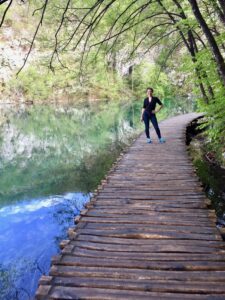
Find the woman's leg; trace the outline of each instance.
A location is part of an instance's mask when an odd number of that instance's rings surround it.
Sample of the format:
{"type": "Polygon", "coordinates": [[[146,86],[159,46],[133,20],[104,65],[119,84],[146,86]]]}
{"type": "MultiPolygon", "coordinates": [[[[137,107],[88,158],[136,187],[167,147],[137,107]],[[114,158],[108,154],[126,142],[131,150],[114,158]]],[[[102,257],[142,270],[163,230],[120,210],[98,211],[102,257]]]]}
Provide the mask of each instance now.
{"type": "Polygon", "coordinates": [[[143,117],[143,118],[145,125],[145,129],[146,137],[149,138],[150,138],[149,127],[149,115],[148,114],[144,112],[143,117]]]}
{"type": "Polygon", "coordinates": [[[159,139],[161,139],[161,134],[158,124],[157,119],[155,114],[151,114],[150,117],[150,119],[154,127],[156,132],[159,139]]]}

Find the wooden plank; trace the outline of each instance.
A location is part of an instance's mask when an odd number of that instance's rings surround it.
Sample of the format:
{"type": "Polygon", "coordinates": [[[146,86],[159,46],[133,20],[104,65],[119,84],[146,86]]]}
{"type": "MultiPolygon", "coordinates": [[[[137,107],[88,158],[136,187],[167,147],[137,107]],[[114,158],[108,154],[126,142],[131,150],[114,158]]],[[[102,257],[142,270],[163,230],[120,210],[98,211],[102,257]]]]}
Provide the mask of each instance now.
{"type": "MultiPolygon", "coordinates": [[[[111,223],[132,224],[155,224],[176,225],[185,225],[189,226],[193,225],[193,220],[191,219],[177,219],[170,217],[172,218],[164,218],[163,216],[159,217],[154,216],[154,218],[137,218],[137,217],[134,219],[127,217],[108,218],[106,217],[94,217],[84,216],[81,218],[81,222],[111,223]]],[[[203,227],[212,227],[213,225],[212,223],[205,221],[200,221],[196,219],[195,222],[196,226],[203,227]]]]}
{"type": "Polygon", "coordinates": [[[194,294],[192,293],[211,294],[224,294],[224,282],[198,282],[200,283],[193,282],[189,282],[177,281],[158,281],[150,280],[152,281],[144,280],[138,283],[136,280],[115,278],[98,278],[66,277],[55,277],[53,283],[58,286],[60,285],[64,286],[77,287],[92,287],[112,289],[131,290],[147,291],[160,292],[173,292],[176,290],[177,293],[187,293],[194,294]]]}
{"type": "Polygon", "coordinates": [[[166,240],[157,238],[153,239],[143,238],[126,238],[118,237],[100,236],[92,234],[78,234],[75,241],[85,241],[99,243],[104,243],[124,245],[135,245],[138,243],[140,247],[146,245],[150,247],[151,246],[156,245],[160,246],[169,245],[173,246],[174,244],[175,246],[182,245],[191,245],[195,246],[197,245],[200,247],[213,247],[223,249],[225,250],[225,245],[223,241],[207,240],[208,241],[202,240],[196,240],[182,239],[176,240],[178,239],[174,239],[166,240]]]}
{"type": "Polygon", "coordinates": [[[151,210],[155,209],[158,211],[162,211],[166,209],[169,209],[177,211],[177,209],[197,209],[206,209],[206,207],[205,203],[200,202],[200,203],[196,201],[187,203],[183,202],[181,202],[177,203],[174,199],[173,201],[169,200],[157,200],[157,203],[155,200],[151,201],[149,200],[145,201],[143,200],[141,201],[121,199],[116,201],[108,200],[103,200],[97,199],[99,200],[92,205],[96,208],[102,208],[109,207],[109,211],[112,207],[118,208],[118,206],[122,207],[122,205],[126,205],[127,208],[134,208],[147,209],[151,210]]]}
{"type": "Polygon", "coordinates": [[[106,230],[90,229],[83,228],[75,231],[79,234],[80,233],[89,235],[93,235],[109,237],[120,237],[131,239],[163,239],[168,240],[166,239],[193,240],[199,240],[210,241],[221,240],[221,236],[219,234],[216,236],[211,234],[205,235],[207,234],[198,233],[182,232],[182,233],[175,230],[171,231],[164,229],[163,231],[161,230],[155,230],[143,231],[142,228],[138,229],[110,229],[106,230]]]}
{"type": "Polygon", "coordinates": [[[121,205],[107,204],[103,205],[94,203],[92,207],[93,207],[93,210],[97,210],[102,212],[119,213],[126,213],[133,212],[137,211],[137,213],[141,213],[146,212],[147,214],[149,213],[156,212],[165,213],[163,212],[177,213],[177,212],[182,214],[184,213],[196,215],[204,215],[209,216],[210,214],[215,215],[215,212],[213,211],[208,210],[208,209],[196,206],[195,207],[187,206],[181,206],[183,205],[178,206],[171,204],[157,205],[153,204],[145,205],[135,205],[135,203],[130,205],[128,204],[123,207],[119,206],[121,205]]]}
{"type": "Polygon", "coordinates": [[[139,245],[138,243],[138,247],[135,245],[129,245],[125,244],[125,245],[118,244],[100,243],[90,242],[82,240],[83,241],[71,241],[70,245],[74,247],[79,246],[77,247],[82,247],[88,249],[92,249],[106,251],[119,251],[124,252],[122,251],[131,252],[140,252],[138,251],[147,252],[172,252],[176,253],[180,252],[189,253],[195,252],[196,253],[223,253],[224,247],[225,246],[216,248],[204,246],[200,246],[199,244],[195,246],[182,244],[180,243],[179,245],[175,243],[173,244],[169,244],[159,245],[159,242],[154,245],[139,245]]]}
{"type": "Polygon", "coordinates": [[[118,194],[116,194],[113,192],[108,192],[108,193],[103,190],[100,198],[105,197],[109,197],[113,198],[118,197],[129,197],[133,199],[143,199],[147,198],[147,200],[149,196],[172,196],[174,197],[181,196],[189,198],[198,198],[198,196],[202,196],[202,194],[201,192],[193,191],[192,192],[186,191],[164,190],[166,191],[160,190],[153,190],[150,192],[145,191],[141,190],[137,193],[135,191],[131,191],[127,192],[121,190],[118,194]]]}
{"type": "Polygon", "coordinates": [[[191,281],[199,282],[206,281],[210,282],[214,281],[223,282],[224,284],[225,278],[225,271],[212,271],[208,270],[202,271],[192,271],[156,270],[151,270],[132,268],[123,268],[115,267],[117,268],[107,267],[71,266],[53,265],[50,270],[50,276],[60,276],[67,277],[71,276],[90,277],[113,278],[124,278],[136,280],[140,279],[147,280],[166,280],[191,281]]]}
{"type": "Polygon", "coordinates": [[[151,193],[143,195],[136,194],[131,195],[123,194],[121,193],[120,195],[108,194],[107,195],[103,193],[102,193],[98,195],[98,199],[109,199],[113,201],[115,200],[113,199],[128,199],[130,200],[135,199],[139,201],[142,200],[167,200],[165,201],[172,199],[170,200],[174,200],[176,199],[180,201],[190,202],[194,202],[204,200],[205,198],[202,194],[200,195],[196,195],[195,193],[191,194],[187,193],[186,194],[182,193],[179,195],[178,195],[175,193],[168,193],[163,194],[159,192],[158,193],[154,192],[156,193],[151,193]]]}
{"type": "Polygon", "coordinates": [[[163,185],[163,187],[159,186],[162,184],[160,183],[152,185],[144,186],[134,187],[136,186],[128,187],[104,187],[103,192],[106,193],[132,193],[147,193],[145,192],[151,193],[157,191],[168,191],[190,192],[201,192],[202,190],[202,188],[198,186],[198,187],[192,185],[190,186],[186,185],[186,184],[174,186],[175,185],[163,185]]]}
{"type": "Polygon", "coordinates": [[[159,261],[144,261],[124,259],[118,258],[120,259],[114,259],[102,258],[101,256],[92,258],[75,256],[71,255],[64,255],[60,260],[55,263],[55,265],[73,266],[102,267],[109,267],[129,269],[129,268],[134,269],[162,270],[179,270],[177,271],[184,270],[188,271],[190,270],[194,271],[208,270],[225,271],[225,261],[206,261],[208,260],[202,261],[167,261],[163,262],[159,261]]]}
{"type": "Polygon", "coordinates": [[[193,226],[193,224],[189,226],[181,225],[173,225],[151,224],[151,226],[144,226],[141,224],[126,224],[126,227],[124,227],[124,224],[114,223],[93,223],[89,222],[91,223],[84,223],[85,226],[81,228],[92,229],[98,229],[100,228],[105,230],[109,229],[114,230],[118,229],[123,229],[125,228],[129,230],[142,229],[142,232],[154,231],[161,230],[161,231],[168,230],[176,230],[177,232],[186,233],[190,232],[191,233],[198,233],[203,235],[205,234],[209,234],[214,235],[219,234],[218,230],[214,226],[206,227],[201,227],[193,226]]]}
{"type": "MultiPolygon", "coordinates": [[[[177,209],[172,211],[170,210],[164,210],[162,215],[162,211],[157,211],[157,209],[152,210],[154,211],[143,209],[129,209],[125,208],[117,209],[106,209],[102,208],[100,211],[94,208],[93,209],[87,212],[86,216],[96,216],[94,217],[100,216],[100,217],[104,216],[108,216],[112,215],[112,217],[123,215],[130,216],[134,215],[135,216],[140,215],[150,217],[158,216],[167,218],[168,217],[179,217],[183,219],[185,217],[189,219],[193,217],[198,217],[196,218],[200,220],[203,219],[209,219],[210,215],[208,211],[197,211],[199,212],[193,211],[190,212],[186,210],[179,210],[177,209]]],[[[214,217],[214,214],[211,215],[214,217]]]]}
{"type": "Polygon", "coordinates": [[[177,205],[195,205],[204,204],[205,198],[199,199],[200,198],[193,199],[195,198],[182,197],[166,196],[167,197],[160,196],[162,197],[156,196],[152,196],[147,199],[143,199],[141,198],[137,199],[133,199],[129,197],[124,198],[126,197],[120,198],[118,195],[116,198],[104,197],[100,197],[100,194],[98,197],[98,203],[117,204],[117,203],[122,204],[137,204],[141,205],[145,204],[152,205],[160,205],[160,204],[164,205],[168,205],[172,204],[177,205]]]}
{"type": "Polygon", "coordinates": [[[77,256],[94,257],[98,258],[100,257],[110,259],[124,259],[144,261],[161,261],[159,262],[166,261],[207,261],[224,261],[224,254],[212,253],[192,253],[194,252],[188,253],[164,253],[156,252],[158,253],[135,252],[131,252],[123,251],[125,252],[111,251],[104,251],[91,249],[87,249],[79,247],[75,247],[70,253],[67,254],[77,256]]]}
{"type": "Polygon", "coordinates": [[[82,287],[76,288],[78,287],[74,287],[54,286],[50,294],[50,299],[60,300],[67,299],[91,299],[96,300],[103,299],[107,300],[120,299],[130,299],[134,300],[141,299],[139,300],[146,299],[160,299],[165,300],[170,299],[187,299],[191,300],[198,299],[205,300],[205,299],[209,300],[214,300],[214,299],[218,300],[222,299],[224,300],[224,295],[216,295],[215,297],[211,295],[194,294],[190,295],[182,293],[178,294],[179,293],[164,293],[150,292],[136,291],[109,289],[92,288],[82,287]]]}

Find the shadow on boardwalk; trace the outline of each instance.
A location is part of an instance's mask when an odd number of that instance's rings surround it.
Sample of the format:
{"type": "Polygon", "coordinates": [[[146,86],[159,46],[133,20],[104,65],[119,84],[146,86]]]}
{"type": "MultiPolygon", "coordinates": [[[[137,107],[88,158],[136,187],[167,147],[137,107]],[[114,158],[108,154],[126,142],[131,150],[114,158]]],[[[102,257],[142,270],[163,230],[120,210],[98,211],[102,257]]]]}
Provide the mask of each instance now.
{"type": "Polygon", "coordinates": [[[185,139],[185,133],[187,124],[199,115],[188,114],[166,120],[161,123],[161,129],[168,142],[160,145],[153,133],[153,144],[146,144],[144,133],[139,137],[111,170],[87,207],[75,221],[76,227],[69,230],[69,240],[62,243],[63,249],[61,255],[53,258],[49,276],[42,276],[36,295],[36,299],[192,299],[225,299],[225,246],[215,226],[215,213],[207,208],[207,202],[186,150],[185,139]]]}

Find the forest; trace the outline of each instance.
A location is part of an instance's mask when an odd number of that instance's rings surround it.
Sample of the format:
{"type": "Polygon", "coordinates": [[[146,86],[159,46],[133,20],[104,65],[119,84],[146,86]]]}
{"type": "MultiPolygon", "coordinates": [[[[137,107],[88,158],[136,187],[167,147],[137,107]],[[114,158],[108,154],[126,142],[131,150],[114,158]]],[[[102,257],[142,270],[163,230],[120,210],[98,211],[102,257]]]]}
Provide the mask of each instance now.
{"type": "MultiPolygon", "coordinates": [[[[188,256],[194,254],[189,242],[201,246],[203,241],[206,253],[212,250],[210,261],[195,261],[178,264],[178,271],[190,273],[191,263],[197,271],[207,272],[205,268],[224,270],[224,257],[219,261],[211,243],[216,236],[213,231],[218,224],[224,231],[225,221],[225,192],[224,188],[225,146],[225,0],[43,0],[0,0],[0,216],[0,299],[33,300],[41,276],[49,273],[51,257],[60,253],[60,241],[68,239],[67,231],[96,192],[103,189],[107,172],[111,172],[119,157],[138,137],[140,142],[132,150],[132,158],[117,170],[126,169],[125,176],[115,177],[117,195],[109,205],[118,213],[121,219],[140,214],[138,223],[144,215],[149,225],[145,236],[142,223],[128,227],[128,236],[143,237],[153,237],[149,244],[158,253],[149,251],[149,256],[161,254],[157,243],[163,241],[174,261],[162,271],[169,274],[177,271],[176,258],[181,257],[182,253],[175,253],[177,242],[186,243],[188,256]],[[144,129],[140,118],[147,87],[153,88],[155,94],[165,106],[156,114],[169,138],[164,144],[143,145],[140,135],[144,129]],[[187,148],[181,137],[181,128],[164,125],[172,119],[192,118],[192,112],[199,112],[205,116],[190,124],[186,130],[187,144],[190,137],[191,143],[187,148]],[[192,172],[192,163],[184,150],[188,149],[207,196],[211,201],[209,216],[216,212],[215,223],[209,223],[207,206],[201,202],[205,198],[197,178],[192,172]],[[160,221],[159,227],[166,231],[159,237],[167,239],[157,241],[153,232],[157,217],[160,221]],[[132,198],[138,191],[146,201],[139,201],[139,194],[130,203],[124,191],[126,185],[117,178],[126,179],[130,189],[125,191],[132,198]],[[143,176],[151,178],[155,170],[158,183],[145,181],[143,176]],[[144,159],[152,152],[159,162],[148,160],[144,159]],[[128,170],[134,159],[139,169],[128,170]],[[178,220],[183,229],[176,231],[178,220]],[[154,213],[153,228],[149,224],[154,213]],[[169,222],[161,224],[170,215],[169,222]],[[192,224],[191,218],[195,219],[196,225],[192,224]]],[[[199,275],[201,293],[220,293],[224,278],[218,272],[215,282],[199,275]]],[[[193,288],[186,278],[183,283],[179,276],[174,285],[180,285],[179,293],[184,290],[182,284],[189,284],[191,296],[197,285],[193,288]]],[[[141,266],[151,273],[150,262],[142,261],[141,266]]],[[[165,264],[159,257],[153,265],[153,269],[165,264]]],[[[108,186],[108,193],[114,191],[114,186],[108,186]]],[[[164,291],[171,287],[160,283],[164,291]]],[[[106,210],[104,206],[97,213],[103,214],[106,210]]],[[[197,259],[203,250],[195,248],[198,252],[197,259]]],[[[130,252],[132,256],[143,254],[130,252]]],[[[142,287],[146,293],[146,282],[142,287]]],[[[118,217],[115,212],[110,218],[118,217]]],[[[96,238],[90,234],[88,238],[96,238]]],[[[130,239],[126,246],[130,247],[130,239]]],[[[103,262],[108,263],[107,258],[103,262]]]]}

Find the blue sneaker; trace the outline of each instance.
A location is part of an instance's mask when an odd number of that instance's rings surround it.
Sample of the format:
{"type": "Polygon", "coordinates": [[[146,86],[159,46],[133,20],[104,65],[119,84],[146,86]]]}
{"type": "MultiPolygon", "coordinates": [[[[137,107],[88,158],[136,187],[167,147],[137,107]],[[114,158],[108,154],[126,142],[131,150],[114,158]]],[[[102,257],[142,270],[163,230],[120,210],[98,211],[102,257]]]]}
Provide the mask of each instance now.
{"type": "Polygon", "coordinates": [[[149,138],[147,138],[147,143],[152,143],[152,140],[149,138]]]}
{"type": "Polygon", "coordinates": [[[165,138],[160,137],[162,138],[159,139],[159,143],[165,143],[166,142],[165,138]]]}

